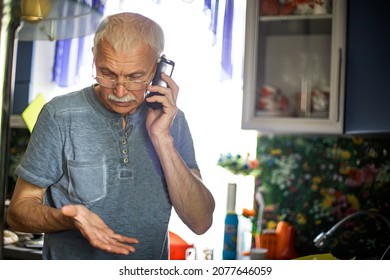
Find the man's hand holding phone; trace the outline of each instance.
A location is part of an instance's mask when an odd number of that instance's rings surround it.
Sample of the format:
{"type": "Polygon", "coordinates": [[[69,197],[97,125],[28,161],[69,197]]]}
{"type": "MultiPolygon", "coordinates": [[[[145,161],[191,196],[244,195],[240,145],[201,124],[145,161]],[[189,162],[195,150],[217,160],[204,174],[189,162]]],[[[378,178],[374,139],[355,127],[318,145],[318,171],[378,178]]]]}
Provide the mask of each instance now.
{"type": "MultiPolygon", "coordinates": [[[[179,88],[175,81],[169,76],[172,74],[173,66],[172,61],[169,67],[170,71],[167,74],[158,70],[155,72],[160,72],[154,77],[160,77],[164,84],[160,83],[159,85],[149,85],[148,87],[150,92],[146,97],[146,101],[150,108],[147,115],[146,122],[146,127],[153,143],[157,145],[157,143],[166,137],[170,138],[170,133],[169,131],[175,117],[178,109],[176,105],[176,101],[178,96],[179,88]]],[[[162,57],[164,62],[166,59],[162,57]]],[[[157,84],[157,81],[153,82],[157,84]]]]}
{"type": "MultiPolygon", "coordinates": [[[[166,59],[165,56],[161,56],[156,68],[156,72],[152,82],[152,85],[156,85],[164,87],[169,87],[166,82],[162,79],[161,74],[162,73],[164,73],[169,76],[172,76],[172,74],[175,64],[172,60],[166,59]]],[[[151,108],[156,109],[160,109],[163,107],[161,103],[156,101],[150,103],[147,99],[146,101],[151,108]]],[[[157,95],[162,96],[164,95],[158,92],[149,92],[146,97],[147,98],[157,95]]]]}

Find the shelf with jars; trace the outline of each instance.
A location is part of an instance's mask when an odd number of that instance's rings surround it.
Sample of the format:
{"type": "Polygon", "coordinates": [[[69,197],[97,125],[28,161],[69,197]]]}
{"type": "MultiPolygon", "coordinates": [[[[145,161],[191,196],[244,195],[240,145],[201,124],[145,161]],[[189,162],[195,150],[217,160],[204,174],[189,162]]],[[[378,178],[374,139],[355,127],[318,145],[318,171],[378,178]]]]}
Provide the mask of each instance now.
{"type": "Polygon", "coordinates": [[[243,97],[243,107],[242,128],[247,129],[255,129],[263,132],[300,134],[305,133],[338,134],[343,133],[345,56],[346,8],[345,1],[292,1],[248,0],[247,5],[243,97]]]}

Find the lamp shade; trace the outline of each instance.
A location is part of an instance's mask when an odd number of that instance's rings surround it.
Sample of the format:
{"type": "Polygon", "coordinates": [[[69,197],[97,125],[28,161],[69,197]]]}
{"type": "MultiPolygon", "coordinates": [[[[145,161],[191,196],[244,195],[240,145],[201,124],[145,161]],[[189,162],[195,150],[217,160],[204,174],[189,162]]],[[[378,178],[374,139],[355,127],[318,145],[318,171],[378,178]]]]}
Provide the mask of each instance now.
{"type": "Polygon", "coordinates": [[[20,41],[45,40],[61,40],[86,36],[94,33],[103,15],[102,11],[104,6],[103,1],[69,0],[21,0],[22,20],[22,24],[17,36],[20,41]]]}

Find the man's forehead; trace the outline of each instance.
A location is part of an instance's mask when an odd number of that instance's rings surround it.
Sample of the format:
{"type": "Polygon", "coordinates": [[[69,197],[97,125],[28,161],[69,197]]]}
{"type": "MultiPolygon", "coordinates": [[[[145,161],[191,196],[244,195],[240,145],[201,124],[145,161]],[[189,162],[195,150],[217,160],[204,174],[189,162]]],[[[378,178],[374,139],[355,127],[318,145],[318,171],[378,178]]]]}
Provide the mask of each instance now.
{"type": "Polygon", "coordinates": [[[116,50],[109,45],[107,46],[103,46],[98,49],[95,53],[95,58],[94,56],[95,61],[101,63],[105,62],[110,64],[110,63],[124,66],[129,65],[131,66],[135,64],[148,65],[154,64],[157,60],[157,59],[151,49],[151,48],[146,45],[135,45],[127,50],[116,50]]]}

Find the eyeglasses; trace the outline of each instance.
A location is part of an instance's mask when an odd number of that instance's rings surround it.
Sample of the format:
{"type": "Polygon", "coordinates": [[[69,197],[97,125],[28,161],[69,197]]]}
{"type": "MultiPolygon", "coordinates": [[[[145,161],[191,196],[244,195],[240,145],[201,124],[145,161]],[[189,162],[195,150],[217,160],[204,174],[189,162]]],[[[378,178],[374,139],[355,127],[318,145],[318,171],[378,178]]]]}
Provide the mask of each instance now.
{"type": "Polygon", "coordinates": [[[135,90],[145,90],[146,88],[150,83],[150,81],[140,80],[128,80],[120,83],[116,80],[108,78],[101,76],[95,75],[96,71],[96,68],[94,62],[92,65],[92,78],[96,80],[99,85],[103,87],[113,89],[117,87],[119,85],[123,85],[128,91],[135,90]]]}
{"type": "Polygon", "coordinates": [[[123,85],[128,91],[133,90],[142,90],[146,89],[146,88],[150,82],[148,81],[139,81],[141,80],[133,81],[125,81],[120,83],[116,80],[110,79],[104,77],[98,76],[96,76],[92,78],[94,78],[100,86],[107,88],[113,89],[115,88],[119,85],[123,85]]]}

